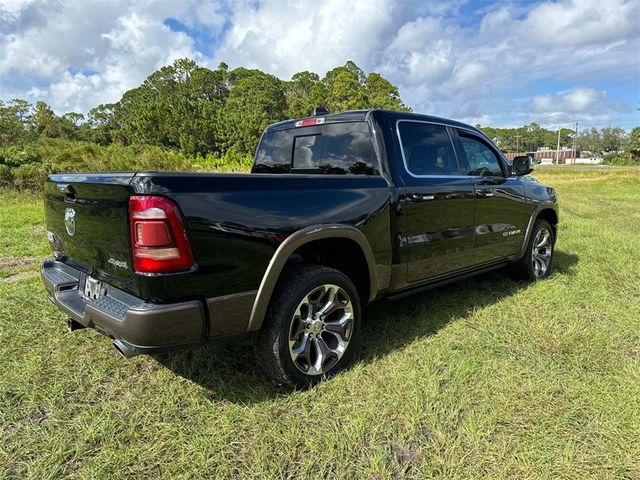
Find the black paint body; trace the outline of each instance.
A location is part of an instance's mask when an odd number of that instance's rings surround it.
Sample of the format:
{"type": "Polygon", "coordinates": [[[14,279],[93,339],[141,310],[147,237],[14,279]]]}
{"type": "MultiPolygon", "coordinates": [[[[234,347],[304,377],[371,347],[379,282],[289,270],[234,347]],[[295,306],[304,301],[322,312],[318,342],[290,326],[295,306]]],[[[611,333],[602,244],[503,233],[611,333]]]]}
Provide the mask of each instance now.
{"type": "MultiPolygon", "coordinates": [[[[542,210],[557,212],[555,191],[530,178],[511,175],[509,163],[497,149],[505,176],[489,177],[463,175],[423,177],[413,176],[406,170],[397,131],[398,121],[429,122],[447,127],[463,174],[461,149],[456,136],[459,128],[490,143],[481,132],[465,124],[423,115],[383,111],[363,111],[325,116],[327,123],[367,122],[373,141],[379,175],[329,174],[223,174],[151,172],[92,174],[62,174],[50,176],[45,186],[45,206],[47,226],[58,259],[146,301],[162,304],[199,300],[206,304],[207,299],[258,290],[268,265],[282,240],[306,227],[333,224],[353,226],[363,233],[372,251],[378,276],[376,297],[389,295],[520,258],[532,220],[542,210]],[[190,272],[144,276],[133,272],[128,221],[128,199],[130,195],[162,195],[175,201],[184,217],[196,264],[190,272]],[[71,238],[65,230],[64,211],[72,206],[77,212],[76,234],[71,238]],[[126,262],[127,268],[118,267],[117,262],[126,262]]],[[[294,136],[308,127],[296,128],[292,120],[270,126],[265,133],[291,128],[294,136]]]]}

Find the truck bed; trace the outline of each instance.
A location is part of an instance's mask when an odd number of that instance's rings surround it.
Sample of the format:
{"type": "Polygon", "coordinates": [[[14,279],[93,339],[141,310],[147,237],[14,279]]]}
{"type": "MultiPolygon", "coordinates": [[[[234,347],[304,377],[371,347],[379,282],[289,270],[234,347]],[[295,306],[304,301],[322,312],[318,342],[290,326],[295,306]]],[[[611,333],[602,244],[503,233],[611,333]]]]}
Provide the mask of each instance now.
{"type": "Polygon", "coordinates": [[[120,172],[92,174],[62,174],[50,176],[45,186],[45,206],[50,241],[59,258],[145,300],[166,303],[206,298],[257,289],[276,248],[288,235],[309,225],[337,223],[355,226],[373,240],[371,246],[380,263],[390,263],[390,253],[389,185],[383,177],[358,175],[330,176],[287,174],[216,174],[160,172],[120,172]],[[127,208],[129,195],[160,195],[176,201],[183,215],[193,251],[196,265],[194,272],[156,275],[142,275],[133,273],[127,208]],[[76,210],[76,229],[74,237],[65,231],[65,210],[72,207],[76,210]],[[368,235],[367,232],[384,232],[384,235],[368,235]]]}

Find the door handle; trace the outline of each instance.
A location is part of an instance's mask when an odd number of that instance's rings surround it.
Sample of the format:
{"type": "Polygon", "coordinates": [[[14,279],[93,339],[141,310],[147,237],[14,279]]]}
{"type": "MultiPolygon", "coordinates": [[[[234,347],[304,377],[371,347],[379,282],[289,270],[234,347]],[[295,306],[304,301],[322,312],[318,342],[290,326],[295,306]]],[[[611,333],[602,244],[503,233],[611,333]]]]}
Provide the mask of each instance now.
{"type": "Polygon", "coordinates": [[[412,194],[411,197],[412,200],[417,202],[421,201],[425,201],[434,200],[436,196],[427,194],[426,195],[418,194],[412,194]]]}
{"type": "Polygon", "coordinates": [[[489,198],[494,196],[493,192],[486,190],[479,190],[481,191],[476,191],[476,197],[479,198],[489,198]]]}

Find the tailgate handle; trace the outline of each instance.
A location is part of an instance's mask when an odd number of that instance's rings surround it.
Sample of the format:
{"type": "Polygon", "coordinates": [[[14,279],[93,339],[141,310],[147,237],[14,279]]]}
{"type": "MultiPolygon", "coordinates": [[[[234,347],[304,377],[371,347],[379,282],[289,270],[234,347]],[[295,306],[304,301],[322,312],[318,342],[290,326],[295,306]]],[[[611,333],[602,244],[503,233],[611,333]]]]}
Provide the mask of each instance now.
{"type": "Polygon", "coordinates": [[[77,198],[76,196],[76,192],[72,185],[68,184],[57,184],[58,189],[63,192],[64,192],[64,201],[68,203],[72,203],[76,202],[77,198]]]}

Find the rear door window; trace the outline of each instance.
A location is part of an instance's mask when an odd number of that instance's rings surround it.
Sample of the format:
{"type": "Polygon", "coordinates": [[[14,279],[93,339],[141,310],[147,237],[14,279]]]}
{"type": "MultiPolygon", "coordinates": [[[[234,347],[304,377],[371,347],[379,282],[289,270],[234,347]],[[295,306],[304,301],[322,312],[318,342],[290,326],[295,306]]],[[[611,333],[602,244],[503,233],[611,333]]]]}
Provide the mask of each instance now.
{"type": "Polygon", "coordinates": [[[459,175],[458,167],[453,147],[448,133],[445,126],[413,121],[403,121],[398,124],[399,134],[403,152],[403,157],[407,171],[414,176],[440,176],[459,175]]]}
{"type": "Polygon", "coordinates": [[[378,175],[377,161],[368,122],[353,122],[351,123],[338,123],[273,132],[265,135],[258,150],[253,172],[260,173],[352,174],[378,175]]]}

